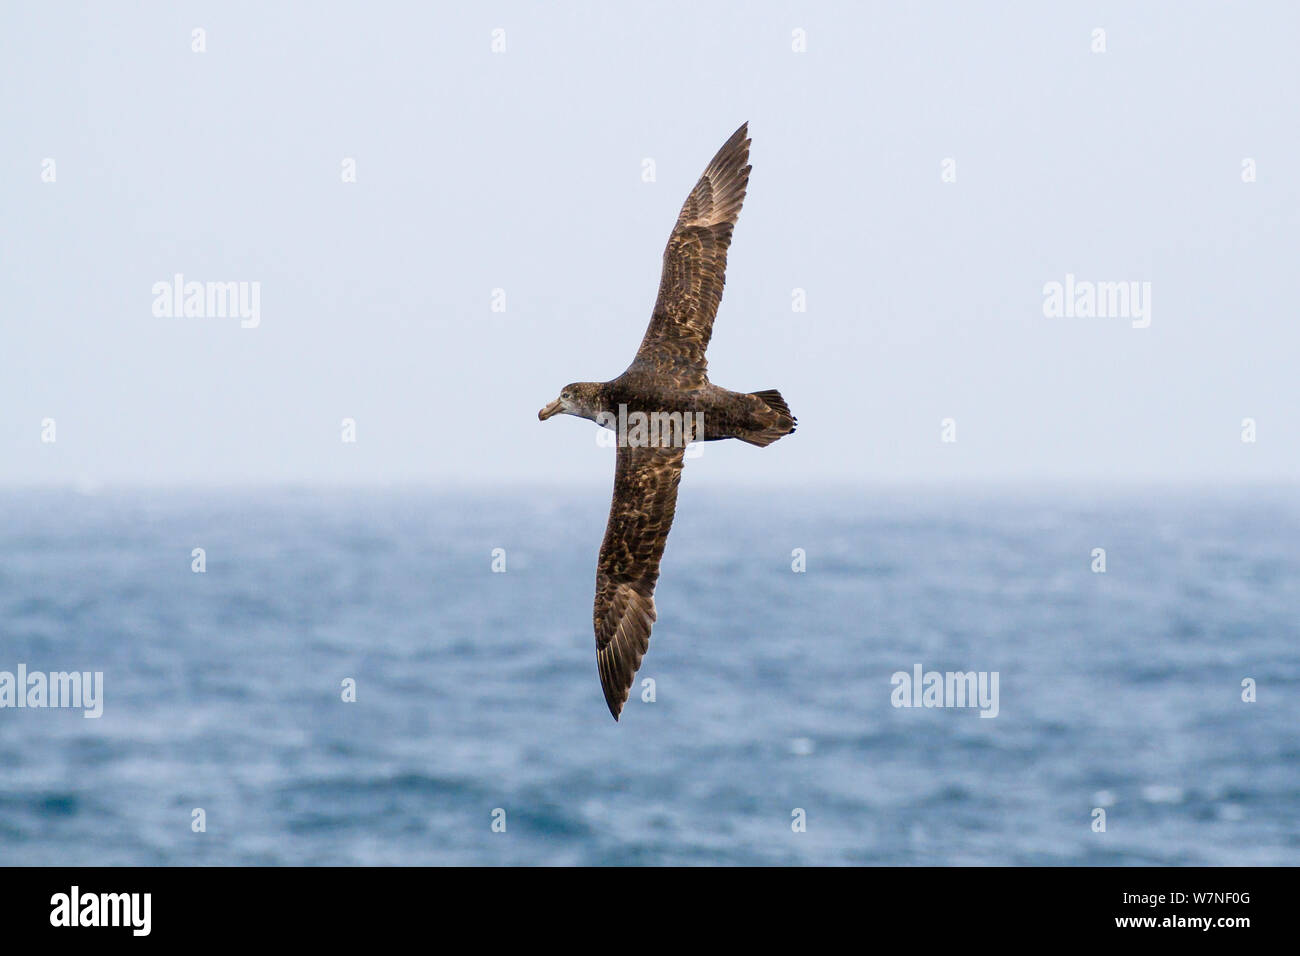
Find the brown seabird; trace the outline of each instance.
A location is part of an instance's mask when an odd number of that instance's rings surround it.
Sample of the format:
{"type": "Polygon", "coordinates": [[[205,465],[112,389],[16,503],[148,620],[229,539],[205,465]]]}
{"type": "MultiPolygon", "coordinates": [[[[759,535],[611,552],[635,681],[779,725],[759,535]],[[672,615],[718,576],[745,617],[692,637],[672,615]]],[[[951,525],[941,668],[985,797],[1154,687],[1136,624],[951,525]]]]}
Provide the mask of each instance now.
{"type": "Polygon", "coordinates": [[[541,421],[562,413],[592,420],[618,433],[613,499],[597,567],[594,620],[599,675],[609,711],[617,721],[646,650],[656,613],[653,596],[661,558],[673,519],[686,445],[691,441],[736,438],[761,448],[794,431],[796,420],[778,391],[734,392],[709,383],[705,354],[724,287],[727,250],[744,199],[750,171],[746,122],[722,145],[685,201],[665,249],[659,292],[647,331],[630,367],[612,381],[572,383],[538,413],[541,421]]]}

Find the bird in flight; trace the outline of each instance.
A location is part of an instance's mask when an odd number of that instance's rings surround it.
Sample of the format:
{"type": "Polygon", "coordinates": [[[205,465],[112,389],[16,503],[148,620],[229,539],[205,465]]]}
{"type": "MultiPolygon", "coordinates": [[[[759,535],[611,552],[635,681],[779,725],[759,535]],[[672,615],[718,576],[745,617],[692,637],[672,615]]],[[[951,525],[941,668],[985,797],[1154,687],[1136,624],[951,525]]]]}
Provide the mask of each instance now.
{"type": "Polygon", "coordinates": [[[665,249],[658,295],[646,333],[630,366],[615,380],[571,383],[537,414],[542,421],[561,413],[586,418],[618,433],[612,505],[598,561],[593,615],[599,674],[607,706],[617,722],[647,647],[656,612],[653,594],[668,533],[672,524],[686,447],[689,442],[734,438],[762,448],[795,430],[796,420],[777,389],[738,393],[710,383],[705,355],[723,290],[728,249],[751,172],[746,122],[720,148],[684,202],[665,249]]]}

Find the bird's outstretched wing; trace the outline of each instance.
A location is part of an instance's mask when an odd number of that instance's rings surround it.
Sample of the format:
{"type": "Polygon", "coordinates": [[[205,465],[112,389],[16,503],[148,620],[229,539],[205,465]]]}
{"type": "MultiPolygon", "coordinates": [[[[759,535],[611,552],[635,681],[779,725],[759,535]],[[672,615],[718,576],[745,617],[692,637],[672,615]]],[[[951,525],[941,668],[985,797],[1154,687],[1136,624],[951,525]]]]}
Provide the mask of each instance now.
{"type": "Polygon", "coordinates": [[[685,387],[704,385],[707,373],[706,352],[723,291],[728,250],[734,226],[743,203],[751,167],[747,164],[750,144],[745,123],[721,147],[685,201],[664,253],[661,282],[652,317],[634,363],[668,374],[685,387]]]}
{"type": "Polygon", "coordinates": [[[673,521],[685,450],[681,447],[618,447],[612,504],[598,563],[593,617],[599,674],[608,708],[617,721],[649,642],[650,630],[657,616],[653,596],[666,539],[673,521]]]}

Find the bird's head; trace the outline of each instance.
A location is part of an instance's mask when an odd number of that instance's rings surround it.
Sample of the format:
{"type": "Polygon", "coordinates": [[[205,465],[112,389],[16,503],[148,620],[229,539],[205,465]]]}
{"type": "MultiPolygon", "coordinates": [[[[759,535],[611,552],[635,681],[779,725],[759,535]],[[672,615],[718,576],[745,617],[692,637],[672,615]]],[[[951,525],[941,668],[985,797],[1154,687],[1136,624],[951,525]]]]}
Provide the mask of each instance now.
{"type": "Polygon", "coordinates": [[[545,420],[558,414],[567,414],[594,420],[600,410],[599,403],[599,393],[600,383],[584,382],[569,384],[563,388],[558,398],[541,409],[538,414],[539,420],[545,420]]]}

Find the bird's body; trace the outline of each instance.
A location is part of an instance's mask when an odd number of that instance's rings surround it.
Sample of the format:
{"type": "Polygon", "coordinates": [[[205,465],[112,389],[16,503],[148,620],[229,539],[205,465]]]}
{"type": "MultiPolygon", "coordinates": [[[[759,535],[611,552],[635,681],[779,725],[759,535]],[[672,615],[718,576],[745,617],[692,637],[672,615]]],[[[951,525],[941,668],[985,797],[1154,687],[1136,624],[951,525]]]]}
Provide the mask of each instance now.
{"type": "Polygon", "coordinates": [[[692,417],[701,423],[701,431],[692,435],[692,440],[707,441],[736,438],[755,444],[768,444],[763,439],[774,429],[783,436],[781,413],[788,415],[788,409],[776,411],[760,396],[772,393],[739,393],[708,383],[701,386],[683,389],[665,383],[656,374],[630,370],[612,381],[600,383],[595,395],[593,421],[617,431],[617,423],[638,412],[646,416],[679,414],[692,417]]]}
{"type": "Polygon", "coordinates": [[[666,540],[675,512],[677,490],[688,442],[736,438],[761,448],[794,431],[796,420],[776,389],[742,394],[709,383],[705,355],[724,286],[727,251],[749,178],[747,125],[743,124],[718,152],[684,203],[666,249],[659,293],[648,329],[633,362],[623,374],[611,381],[573,383],[538,414],[544,420],[561,413],[587,418],[619,433],[613,499],[597,570],[594,614],[598,668],[607,705],[617,721],[646,648],[656,614],[653,593],[666,540]]]}

